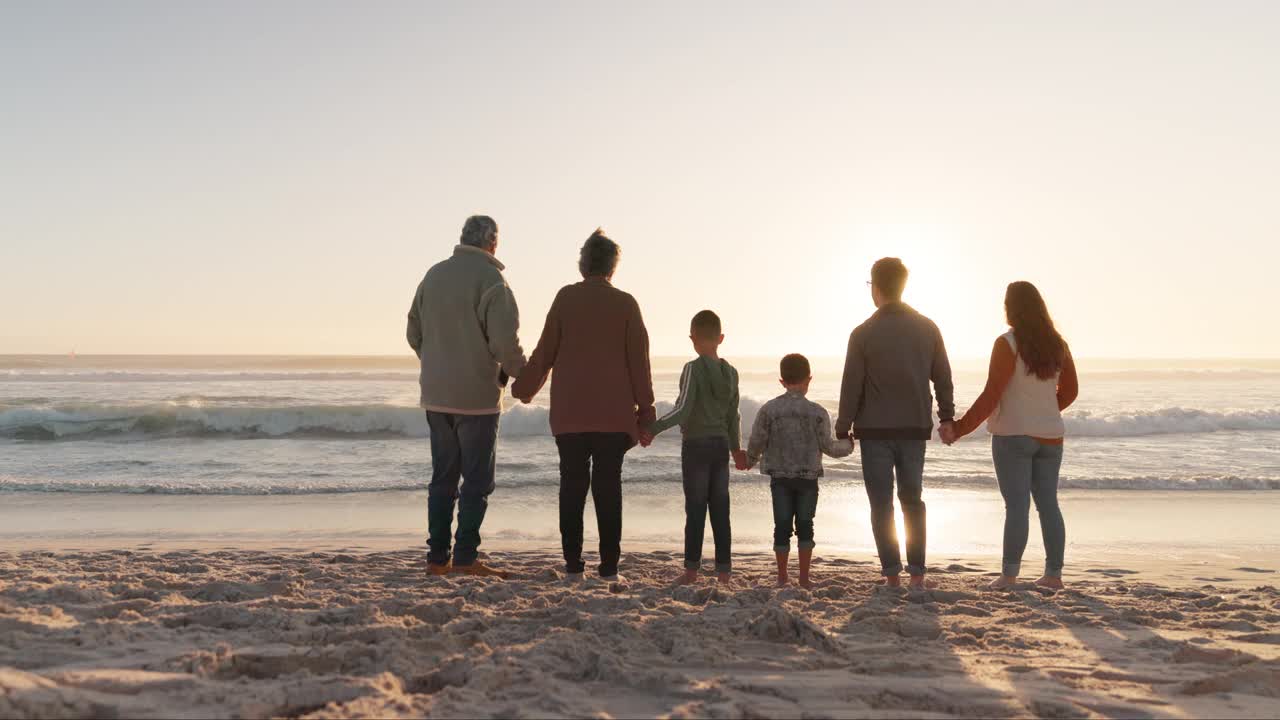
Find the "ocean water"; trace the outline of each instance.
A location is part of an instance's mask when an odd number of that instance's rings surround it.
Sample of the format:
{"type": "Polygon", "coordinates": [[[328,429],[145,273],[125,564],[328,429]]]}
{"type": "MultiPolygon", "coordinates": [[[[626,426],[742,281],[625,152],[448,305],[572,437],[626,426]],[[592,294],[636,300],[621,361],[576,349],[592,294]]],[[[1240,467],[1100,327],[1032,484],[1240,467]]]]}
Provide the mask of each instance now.
{"type": "MultiPolygon", "coordinates": [[[[417,402],[416,369],[413,358],[271,357],[88,357],[0,356],[0,492],[250,495],[365,493],[424,488],[430,473],[428,430],[417,402]]],[[[1080,400],[1067,412],[1068,440],[1062,486],[1098,490],[1280,490],[1280,361],[1082,362],[1080,400]]],[[[556,450],[548,428],[547,393],[527,407],[511,400],[501,421],[498,484],[553,499],[558,482],[556,450]]],[[[995,490],[987,436],[981,431],[954,446],[930,445],[926,473],[929,486],[995,490]]],[[[628,455],[624,483],[679,487],[679,433],[669,433],[648,449],[636,449],[628,455]]],[[[779,392],[774,359],[732,359],[741,370],[744,437],[760,404],[779,392]]],[[[817,360],[811,396],[834,413],[839,386],[839,359],[817,360]]],[[[682,358],[659,359],[653,365],[660,412],[674,400],[682,358]]],[[[965,408],[980,392],[985,376],[982,363],[956,363],[957,405],[965,408]]],[[[861,484],[861,473],[856,455],[827,463],[827,487],[861,484]]],[[[756,474],[734,473],[736,482],[764,483],[756,474]]]]}

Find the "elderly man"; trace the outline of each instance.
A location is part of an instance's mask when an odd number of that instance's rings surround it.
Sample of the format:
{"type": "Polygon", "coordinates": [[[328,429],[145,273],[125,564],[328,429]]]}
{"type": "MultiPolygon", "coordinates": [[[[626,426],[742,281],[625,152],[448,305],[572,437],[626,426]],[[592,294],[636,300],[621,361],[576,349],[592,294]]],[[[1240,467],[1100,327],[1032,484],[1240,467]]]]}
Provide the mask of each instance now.
{"type": "Polygon", "coordinates": [[[518,376],[527,361],[518,337],[518,312],[516,302],[502,274],[503,264],[495,258],[499,233],[494,220],[486,216],[468,217],[452,256],[430,268],[418,288],[408,314],[407,341],[420,359],[421,402],[429,424],[433,468],[428,498],[429,564],[432,574],[457,573],[498,576],[505,575],[477,561],[481,527],[495,482],[496,449],[502,394],[508,378],[518,376]],[[455,503],[458,509],[458,524],[450,567],[450,540],[455,503]]]}
{"type": "Polygon", "coordinates": [[[561,288],[547,316],[542,335],[528,365],[513,386],[513,394],[527,404],[540,389],[553,368],[550,421],[560,455],[560,526],[566,571],[572,579],[580,579],[585,568],[583,557],[583,515],[588,489],[593,496],[599,534],[599,575],[606,580],[617,580],[622,524],[621,470],[625,453],[636,444],[640,428],[654,422],[654,400],[648,350],[648,335],[637,303],[632,296],[610,284],[620,255],[619,247],[598,228],[582,246],[578,266],[584,281],[561,288]]]}

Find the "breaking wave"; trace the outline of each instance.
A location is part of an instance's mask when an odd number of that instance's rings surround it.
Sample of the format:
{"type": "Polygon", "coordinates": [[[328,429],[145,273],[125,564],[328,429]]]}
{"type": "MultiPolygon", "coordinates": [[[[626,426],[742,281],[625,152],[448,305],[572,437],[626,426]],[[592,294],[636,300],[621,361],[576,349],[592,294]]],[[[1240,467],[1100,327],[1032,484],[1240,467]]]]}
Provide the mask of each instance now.
{"type": "MultiPolygon", "coordinates": [[[[58,405],[0,405],[0,437],[34,440],[72,440],[115,436],[141,440],[152,438],[218,436],[233,438],[343,437],[392,437],[423,438],[430,435],[423,412],[416,407],[380,404],[361,405],[243,404],[249,398],[238,398],[234,405],[212,405],[197,400],[138,405],[66,404],[58,405]]],[[[1167,408],[1141,412],[1098,414],[1085,412],[1067,413],[1068,436],[1110,438],[1179,434],[1272,431],[1280,430],[1280,409],[1244,411],[1213,411],[1179,408],[1167,408]]],[[[550,434],[548,410],[544,407],[516,405],[504,412],[499,429],[503,437],[526,437],[550,434]]],[[[742,399],[743,432],[747,433],[761,403],[751,398],[742,399]]],[[[667,403],[658,403],[660,414],[671,406],[667,403]]]]}

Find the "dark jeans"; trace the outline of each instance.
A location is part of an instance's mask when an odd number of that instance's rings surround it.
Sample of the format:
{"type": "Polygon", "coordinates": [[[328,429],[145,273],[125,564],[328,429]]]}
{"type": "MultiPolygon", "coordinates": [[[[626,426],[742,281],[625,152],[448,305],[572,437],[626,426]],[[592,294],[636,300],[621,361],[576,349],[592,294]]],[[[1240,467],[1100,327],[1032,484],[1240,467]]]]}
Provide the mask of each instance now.
{"type": "Polygon", "coordinates": [[[729,572],[731,568],[731,538],[729,482],[729,450],[727,437],[708,437],[704,438],[685,439],[682,444],[681,457],[686,510],[685,541],[684,559],[686,569],[700,569],[706,517],[710,514],[715,550],[715,568],[717,572],[729,572]]]}
{"type": "Polygon", "coordinates": [[[815,548],[813,523],[818,497],[818,485],[816,480],[807,480],[776,478],[771,478],[770,483],[774,521],[775,552],[789,553],[793,524],[799,550],[815,548]]]}
{"type": "Polygon", "coordinates": [[[1033,498],[1039,517],[1046,555],[1045,576],[1061,578],[1065,552],[1065,526],[1057,497],[1059,475],[1064,449],[1062,445],[1043,444],[1029,436],[992,436],[992,449],[996,475],[1006,508],[1004,529],[1002,573],[1008,576],[1018,576],[1029,533],[1029,510],[1033,498]]]}
{"type": "Polygon", "coordinates": [[[500,415],[464,415],[427,411],[432,455],[432,477],[428,492],[429,562],[441,565],[450,562],[450,539],[455,503],[458,510],[458,524],[453,551],[453,564],[457,566],[473,565],[477,559],[481,526],[487,509],[488,497],[495,489],[496,445],[500,415]]]}
{"type": "Polygon", "coordinates": [[[864,438],[860,440],[861,460],[865,486],[871,510],[871,524],[884,576],[896,576],[903,570],[898,539],[895,528],[893,495],[896,474],[897,494],[902,506],[906,536],[907,571],[912,575],[925,575],[926,525],[926,506],[921,498],[926,441],[910,439],[885,440],[864,438]]]}
{"type": "Polygon", "coordinates": [[[599,575],[608,577],[617,574],[619,560],[622,525],[622,501],[621,474],[624,456],[633,443],[628,433],[589,432],[560,434],[555,436],[560,458],[561,480],[559,498],[560,530],[567,573],[582,573],[586,567],[583,558],[583,516],[587,495],[590,490],[595,508],[599,538],[599,575]]]}

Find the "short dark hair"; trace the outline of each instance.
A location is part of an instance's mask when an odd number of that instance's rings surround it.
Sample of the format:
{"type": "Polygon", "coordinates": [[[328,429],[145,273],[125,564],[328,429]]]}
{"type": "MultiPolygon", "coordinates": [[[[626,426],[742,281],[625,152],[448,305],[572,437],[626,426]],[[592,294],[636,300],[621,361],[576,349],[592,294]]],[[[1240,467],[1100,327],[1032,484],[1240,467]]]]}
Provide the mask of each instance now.
{"type": "Polygon", "coordinates": [[[872,267],[871,278],[874,287],[878,288],[884,296],[891,300],[900,300],[908,278],[908,270],[901,260],[895,257],[885,257],[875,262],[872,267]]]}
{"type": "Polygon", "coordinates": [[[579,266],[580,272],[584,277],[601,276],[611,276],[615,270],[620,256],[620,248],[617,243],[608,237],[601,228],[597,228],[581,247],[579,266]]]}
{"type": "Polygon", "coordinates": [[[793,353],[783,357],[780,363],[780,374],[782,381],[790,385],[800,383],[811,377],[811,368],[808,360],[803,354],[793,353]]]}
{"type": "Polygon", "coordinates": [[[691,334],[696,337],[702,339],[711,339],[716,338],[722,334],[722,328],[721,321],[718,315],[710,310],[702,310],[693,316],[691,323],[691,334]]]}

